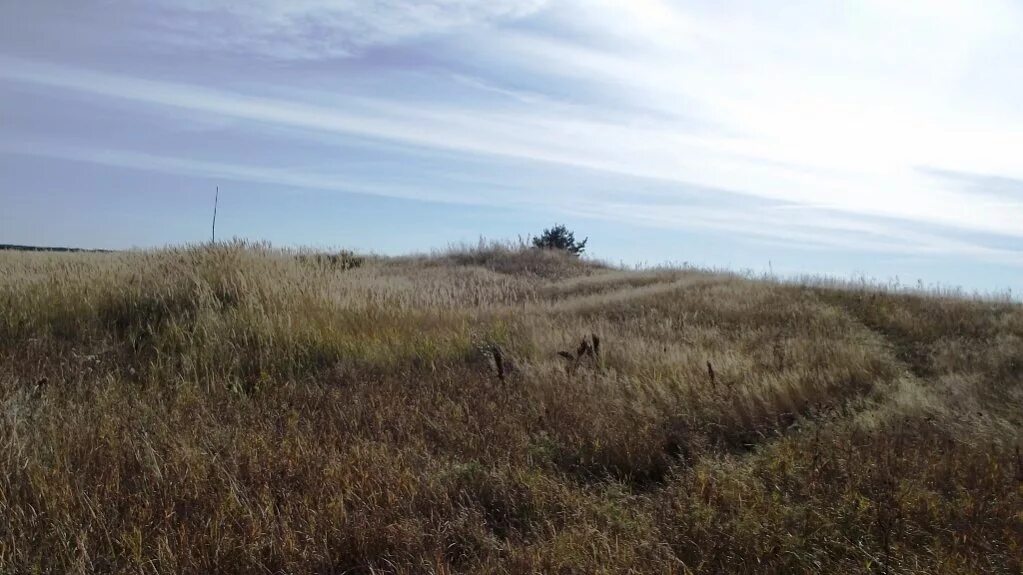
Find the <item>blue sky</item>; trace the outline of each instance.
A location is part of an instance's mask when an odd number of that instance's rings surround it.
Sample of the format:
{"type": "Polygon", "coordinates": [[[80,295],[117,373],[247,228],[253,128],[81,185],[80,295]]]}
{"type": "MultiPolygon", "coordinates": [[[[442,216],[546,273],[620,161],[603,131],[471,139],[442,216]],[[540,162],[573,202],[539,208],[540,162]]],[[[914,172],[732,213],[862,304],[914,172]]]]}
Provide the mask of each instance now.
{"type": "Polygon", "coordinates": [[[560,221],[589,237],[592,255],[627,264],[677,262],[774,272],[868,276],[996,290],[1023,289],[1023,42],[1023,6],[1011,0],[933,1],[676,2],[669,0],[493,0],[487,1],[221,0],[40,0],[0,2],[0,242],[114,248],[206,240],[213,188],[222,187],[219,233],[289,245],[336,246],[383,253],[424,251],[481,237],[512,238],[560,221]]]}

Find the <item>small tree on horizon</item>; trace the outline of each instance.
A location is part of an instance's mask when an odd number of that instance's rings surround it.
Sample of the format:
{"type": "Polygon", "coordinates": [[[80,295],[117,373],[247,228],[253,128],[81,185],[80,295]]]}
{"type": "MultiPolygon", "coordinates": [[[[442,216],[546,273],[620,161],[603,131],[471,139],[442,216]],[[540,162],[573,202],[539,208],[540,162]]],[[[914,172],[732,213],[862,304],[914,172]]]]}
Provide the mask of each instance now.
{"type": "Polygon", "coordinates": [[[544,249],[553,249],[566,251],[578,257],[584,252],[588,238],[583,239],[580,243],[575,240],[574,233],[561,224],[556,224],[552,228],[546,229],[539,237],[533,238],[533,244],[535,248],[544,249]]]}

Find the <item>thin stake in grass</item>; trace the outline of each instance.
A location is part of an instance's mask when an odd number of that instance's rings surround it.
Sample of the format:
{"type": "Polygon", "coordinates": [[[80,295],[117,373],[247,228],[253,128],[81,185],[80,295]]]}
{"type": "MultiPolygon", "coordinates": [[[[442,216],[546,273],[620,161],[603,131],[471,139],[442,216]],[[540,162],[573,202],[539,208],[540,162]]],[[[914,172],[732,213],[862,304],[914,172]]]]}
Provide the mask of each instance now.
{"type": "Polygon", "coordinates": [[[219,201],[219,187],[217,185],[215,195],[215,200],[213,216],[212,225],[211,240],[211,244],[215,243],[216,231],[216,225],[217,213],[219,201]]]}

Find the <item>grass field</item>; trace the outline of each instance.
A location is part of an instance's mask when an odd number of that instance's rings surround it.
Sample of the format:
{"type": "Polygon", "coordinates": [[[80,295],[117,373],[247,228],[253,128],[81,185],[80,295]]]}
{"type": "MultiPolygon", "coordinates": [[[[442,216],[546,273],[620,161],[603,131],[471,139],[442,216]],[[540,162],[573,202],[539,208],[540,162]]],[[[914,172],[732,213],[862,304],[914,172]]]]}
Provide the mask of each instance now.
{"type": "Polygon", "coordinates": [[[548,252],[483,245],[428,257],[386,258],[321,257],[251,244],[123,253],[36,253],[0,251],[0,573],[1021,573],[1023,564],[1023,306],[1000,300],[764,281],[696,270],[625,271],[548,252]]]}

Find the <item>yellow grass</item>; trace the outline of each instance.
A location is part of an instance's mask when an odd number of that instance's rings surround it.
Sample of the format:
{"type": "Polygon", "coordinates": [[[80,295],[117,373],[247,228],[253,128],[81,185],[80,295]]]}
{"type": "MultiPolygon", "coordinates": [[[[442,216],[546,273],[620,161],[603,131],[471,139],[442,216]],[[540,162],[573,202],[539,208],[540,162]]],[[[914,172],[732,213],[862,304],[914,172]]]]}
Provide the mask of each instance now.
{"type": "Polygon", "coordinates": [[[1023,307],[1004,301],[884,292],[865,287],[781,284],[695,270],[624,271],[547,252],[486,245],[427,257],[369,258],[359,264],[256,245],[235,244],[112,254],[0,253],[0,573],[1020,573],[1023,536],[1023,307]],[[600,353],[575,353],[595,335],[600,353]]]}

